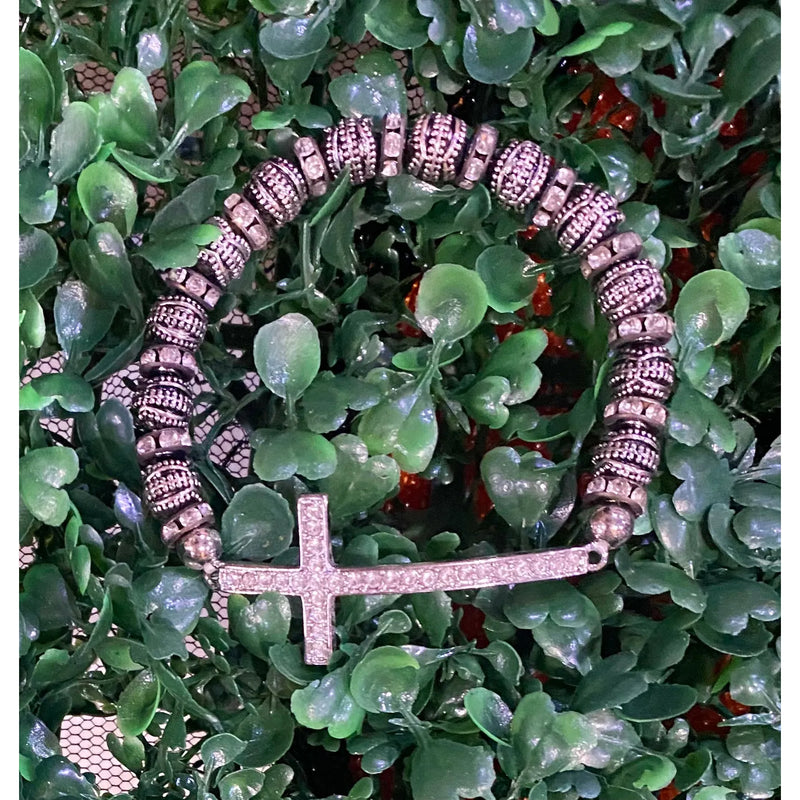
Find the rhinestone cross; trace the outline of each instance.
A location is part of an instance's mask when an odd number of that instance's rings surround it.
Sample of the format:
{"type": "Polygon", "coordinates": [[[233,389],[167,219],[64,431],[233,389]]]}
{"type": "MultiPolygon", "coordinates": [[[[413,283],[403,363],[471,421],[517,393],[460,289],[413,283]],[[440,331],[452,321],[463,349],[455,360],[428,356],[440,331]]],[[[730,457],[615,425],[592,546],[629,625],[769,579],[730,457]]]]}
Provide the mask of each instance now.
{"type": "Polygon", "coordinates": [[[383,565],[368,567],[337,567],[332,558],[328,525],[328,497],[322,494],[308,494],[298,498],[298,517],[300,556],[300,567],[269,566],[246,563],[222,563],[217,576],[220,590],[227,593],[258,594],[269,591],[301,597],[303,609],[306,664],[326,665],[333,651],[334,603],[336,597],[344,595],[406,594],[439,590],[450,591],[554,579],[583,574],[601,569],[606,563],[609,551],[604,543],[596,542],[576,547],[453,561],[383,565]]]}

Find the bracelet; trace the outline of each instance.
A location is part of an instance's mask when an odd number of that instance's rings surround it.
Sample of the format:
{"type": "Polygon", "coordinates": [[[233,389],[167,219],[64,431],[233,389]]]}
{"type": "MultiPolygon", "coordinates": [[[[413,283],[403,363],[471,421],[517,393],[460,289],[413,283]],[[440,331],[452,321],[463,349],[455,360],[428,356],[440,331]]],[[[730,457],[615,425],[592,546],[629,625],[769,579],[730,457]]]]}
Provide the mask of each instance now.
{"type": "Polygon", "coordinates": [[[556,162],[532,141],[514,139],[499,147],[497,129],[482,123],[471,135],[466,123],[450,114],[432,113],[417,118],[407,136],[405,116],[388,113],[376,134],[368,118],[345,119],[325,130],[321,149],[310,135],[295,140],[295,162],[277,156],[257,166],[241,192],[227,196],[222,214],[208,220],[220,230],[219,238],[201,250],[194,268],[171,269],[164,277],[168,289],[153,305],[145,326],[145,347],[139,358],[140,383],[133,399],[133,416],[141,434],[135,446],[142,467],[145,505],[162,524],[162,540],[177,549],[185,565],[213,574],[219,570],[222,545],[211,507],[201,495],[199,477],[191,462],[189,424],[194,407],[190,385],[199,372],[194,354],[206,335],[207,313],[216,305],[229,282],[240,275],[252,252],[266,249],[275,230],[293,221],[309,198],[325,195],[332,180],[347,168],[352,185],[387,179],[405,170],[423,181],[472,189],[483,180],[500,206],[523,214],[537,228],[551,228],[564,254],[579,255],[582,274],[592,285],[600,309],[610,322],[609,345],[615,357],[607,379],[612,399],[603,412],[604,433],[591,455],[591,476],[581,500],[592,508],[586,538],[608,550],[619,546],[631,536],[635,518],[645,510],[646,488],[660,460],[660,438],[667,420],[666,404],[674,379],[673,361],[665,345],[673,334],[673,321],[661,309],[667,298],[659,268],[640,256],[642,241],[636,233],[616,231],[624,217],[610,193],[582,181],[570,167],[556,162]]]}

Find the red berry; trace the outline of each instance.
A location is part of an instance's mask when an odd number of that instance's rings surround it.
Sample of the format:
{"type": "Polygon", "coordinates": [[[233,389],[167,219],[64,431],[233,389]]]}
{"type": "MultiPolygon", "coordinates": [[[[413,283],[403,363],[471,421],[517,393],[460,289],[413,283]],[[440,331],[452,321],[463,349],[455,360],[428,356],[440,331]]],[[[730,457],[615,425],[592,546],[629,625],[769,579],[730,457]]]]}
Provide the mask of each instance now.
{"type": "Polygon", "coordinates": [[[748,120],[746,109],[742,108],[737,111],[732,120],[724,123],[720,128],[719,137],[724,138],[739,138],[744,134],[747,128],[748,120]]]}
{"type": "Polygon", "coordinates": [[[701,224],[700,228],[702,236],[707,241],[712,241],[714,229],[720,226],[724,223],[724,219],[721,213],[715,211],[707,215],[701,224]]]}
{"type": "Polygon", "coordinates": [[[739,170],[741,174],[751,176],[759,173],[767,162],[768,156],[766,152],[761,150],[751,153],[740,163],[739,170]]]}
{"type": "Polygon", "coordinates": [[[524,330],[524,326],[514,323],[507,323],[505,324],[495,326],[495,331],[500,342],[504,341],[513,334],[524,330]]]}
{"type": "Polygon", "coordinates": [[[609,127],[603,127],[596,130],[594,138],[597,139],[609,139],[613,138],[613,133],[609,127]]]}
{"type": "Polygon", "coordinates": [[[726,727],[719,728],[719,723],[724,721],[723,716],[717,711],[709,706],[699,704],[692,707],[684,716],[692,729],[699,734],[708,734],[723,737],[727,736],[728,730],[726,727]]]}
{"type": "Polygon", "coordinates": [[[482,480],[476,486],[473,498],[473,509],[477,519],[482,520],[489,514],[494,507],[494,504],[487,492],[482,480]]]}
{"type": "Polygon", "coordinates": [[[524,240],[528,241],[533,239],[539,234],[540,228],[535,225],[529,225],[525,230],[518,233],[518,237],[524,240]]]}
{"type": "Polygon", "coordinates": [[[549,316],[553,313],[550,299],[552,295],[552,289],[547,281],[544,273],[540,273],[537,278],[537,288],[533,294],[532,301],[532,305],[535,313],[540,316],[549,316]]]}
{"type": "Polygon", "coordinates": [[[423,510],[429,508],[430,504],[432,486],[431,481],[424,478],[419,475],[401,471],[397,498],[405,508],[415,510],[423,510]]]}
{"type": "Polygon", "coordinates": [[[638,119],[640,111],[639,107],[630,101],[627,101],[619,108],[611,113],[608,117],[608,122],[612,125],[628,133],[632,131],[638,119]]]}
{"type": "Polygon", "coordinates": [[[729,691],[725,689],[719,696],[720,701],[734,716],[738,716],[750,713],[751,707],[740,703],[733,699],[729,691]]]}
{"type": "Polygon", "coordinates": [[[485,616],[484,612],[472,605],[463,605],[453,603],[454,609],[461,609],[463,613],[459,624],[459,628],[468,639],[476,641],[477,648],[483,648],[489,645],[489,641],[483,627],[485,616]]]}
{"type": "Polygon", "coordinates": [[[420,275],[412,284],[408,293],[404,299],[406,305],[411,312],[414,312],[416,307],[416,302],[419,291],[421,277],[420,275]]]}
{"type": "Polygon", "coordinates": [[[543,672],[538,670],[533,670],[533,677],[540,681],[544,685],[550,680],[550,676],[543,672]]]}
{"type": "Polygon", "coordinates": [[[658,794],[658,800],[673,800],[680,795],[680,791],[675,787],[674,782],[672,782],[667,786],[660,790],[658,794]]]}
{"type": "Polygon", "coordinates": [[[652,161],[657,151],[659,151],[661,147],[661,138],[659,134],[652,131],[644,141],[642,145],[642,151],[644,152],[648,159],[652,161]]]}
{"type": "Polygon", "coordinates": [[[581,112],[574,112],[572,116],[568,122],[564,123],[564,126],[569,133],[574,133],[580,123],[583,116],[581,112]]]}
{"type": "Polygon", "coordinates": [[[665,116],[666,112],[666,104],[662,97],[658,95],[653,95],[651,99],[653,107],[654,118],[661,118],[665,116]]]}

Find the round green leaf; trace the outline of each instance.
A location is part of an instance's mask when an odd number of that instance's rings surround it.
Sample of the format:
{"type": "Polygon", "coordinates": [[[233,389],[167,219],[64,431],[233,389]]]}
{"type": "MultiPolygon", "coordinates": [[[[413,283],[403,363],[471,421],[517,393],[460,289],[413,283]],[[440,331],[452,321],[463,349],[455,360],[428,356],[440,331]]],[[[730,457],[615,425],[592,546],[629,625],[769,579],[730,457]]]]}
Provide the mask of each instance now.
{"type": "Polygon", "coordinates": [[[132,598],[143,618],[150,618],[157,614],[184,636],[194,630],[209,592],[208,586],[199,572],[181,567],[165,567],[146,571],[134,581],[132,589],[132,598]]]}
{"type": "Polygon", "coordinates": [[[259,595],[251,604],[241,595],[230,595],[228,603],[231,633],[246,649],[263,660],[268,661],[269,645],[285,643],[291,620],[291,611],[287,597],[276,593],[266,592],[259,595]]]}
{"type": "Polygon", "coordinates": [[[512,713],[504,701],[495,693],[483,687],[478,687],[469,690],[464,697],[464,706],[471,719],[485,734],[498,743],[508,743],[509,739],[512,713]]]}
{"type": "Polygon", "coordinates": [[[493,752],[485,748],[469,746],[447,738],[429,740],[413,751],[410,763],[410,781],[414,800],[458,800],[465,797],[492,799],[491,787],[495,779],[493,752]]]}
{"type": "Polygon", "coordinates": [[[288,430],[271,430],[262,433],[253,461],[253,470],[262,480],[269,481],[285,480],[296,473],[313,480],[327,477],[335,471],[337,463],[337,450],[329,441],[319,434],[306,431],[288,430]]]}
{"type": "Polygon", "coordinates": [[[28,384],[20,389],[19,400],[19,410],[42,410],[56,400],[65,411],[75,413],[91,411],[94,405],[94,393],[90,384],[78,375],[70,373],[51,373],[36,377],[28,384]]]}
{"type": "Polygon", "coordinates": [[[724,268],[740,279],[745,286],[756,289],[772,289],[781,285],[781,241],[775,236],[757,229],[748,229],[728,234],[720,239],[718,253],[720,262],[724,268]]]}
{"type": "Polygon", "coordinates": [[[253,352],[256,369],[267,388],[280,397],[293,401],[300,397],[319,371],[320,363],[320,345],[318,332],[314,324],[304,315],[292,312],[260,328],[254,340],[253,352]]]}
{"type": "Polygon", "coordinates": [[[262,767],[273,764],[281,758],[291,747],[294,733],[294,722],[288,709],[276,698],[272,697],[261,705],[255,714],[248,715],[236,728],[235,735],[242,740],[247,742],[247,746],[235,759],[241,767],[262,767]]]}
{"type": "Polygon", "coordinates": [[[46,447],[29,451],[20,459],[19,474],[20,494],[29,511],[39,520],[49,525],[59,525],[64,522],[69,511],[70,501],[66,491],[59,488],[74,481],[78,477],[79,463],[76,451],[66,447],[46,447]]]}
{"type": "Polygon", "coordinates": [[[409,50],[420,46],[428,40],[428,21],[418,13],[415,4],[408,3],[403,0],[380,0],[366,15],[365,20],[368,29],[379,41],[401,50],[409,50]]]}
{"type": "Polygon", "coordinates": [[[54,305],[55,328],[59,343],[70,359],[75,355],[92,349],[104,336],[111,324],[116,309],[106,306],[99,297],[80,281],[67,281],[58,288],[54,305]]]}
{"type": "Polygon", "coordinates": [[[243,487],[237,492],[222,515],[221,533],[224,553],[227,558],[261,561],[271,558],[287,549],[293,539],[294,519],[288,503],[281,495],[265,486],[256,484],[243,487]]]}
{"type": "Polygon", "coordinates": [[[55,94],[52,78],[39,57],[31,51],[20,47],[19,52],[19,122],[21,138],[20,157],[22,161],[34,160],[37,164],[44,158],[45,146],[45,133],[53,118],[55,94]]]}
{"type": "Polygon", "coordinates": [[[231,733],[221,733],[203,739],[200,749],[200,756],[207,770],[211,771],[232,762],[242,751],[247,744],[231,733]]]}
{"type": "Polygon", "coordinates": [[[481,83],[490,84],[502,84],[509,80],[527,64],[533,50],[534,36],[530,29],[521,28],[511,33],[506,33],[500,29],[494,30],[487,27],[471,24],[466,27],[463,43],[463,55],[464,65],[470,76],[481,83]]]}
{"type": "Polygon", "coordinates": [[[126,736],[137,736],[144,732],[152,720],[158,708],[161,695],[161,687],[159,681],[150,670],[143,670],[135,676],[122,692],[117,703],[117,723],[120,731],[126,736]]]}
{"type": "Polygon", "coordinates": [[[301,725],[316,730],[327,729],[329,735],[336,739],[347,738],[360,730],[366,712],[355,701],[348,688],[348,672],[341,667],[321,679],[312,681],[308,686],[293,693],[291,699],[291,710],[301,725]]]}
{"type": "Polygon", "coordinates": [[[372,712],[395,713],[410,709],[419,691],[419,662],[409,654],[397,647],[385,646],[373,650],[357,663],[351,677],[350,690],[355,700],[365,711],[372,712]]]}
{"type": "Polygon", "coordinates": [[[52,237],[44,231],[38,228],[31,228],[19,234],[19,288],[22,289],[34,286],[45,277],[56,264],[58,253],[56,244],[52,237]]]}
{"type": "Polygon", "coordinates": [[[102,143],[97,112],[89,104],[82,102],[72,102],[64,109],[62,122],[58,124],[51,135],[50,156],[50,171],[53,182],[58,184],[80,171],[97,153],[102,143]]]}
{"type": "Polygon", "coordinates": [[[436,341],[453,342],[465,337],[477,327],[483,319],[488,303],[487,290],[481,278],[474,272],[456,264],[437,264],[425,273],[420,283],[415,312],[416,320],[424,332],[436,341]]]}
{"type": "Polygon", "coordinates": [[[697,691],[690,686],[675,684],[652,684],[642,693],[621,707],[621,712],[626,718],[635,722],[659,721],[679,716],[689,710],[697,701],[697,691]]]}
{"type": "Polygon", "coordinates": [[[508,245],[495,245],[487,248],[481,252],[476,261],[476,270],[486,286],[489,304],[495,311],[506,312],[515,311],[528,303],[537,285],[537,276],[530,273],[530,268],[534,265],[528,256],[516,247],[508,245]]]}
{"type": "Polygon", "coordinates": [[[288,16],[278,20],[266,19],[259,33],[259,42],[267,52],[281,59],[295,59],[315,54],[322,50],[328,42],[330,35],[328,24],[329,13],[319,13],[313,16],[288,16]]]}
{"type": "Polygon", "coordinates": [[[82,207],[88,218],[95,224],[107,221],[112,222],[123,236],[128,236],[132,230],[137,214],[137,199],[136,190],[130,179],[116,166],[108,162],[90,164],[79,174],[77,185],[78,196],[82,207]]]}
{"type": "Polygon", "coordinates": [[[541,372],[534,362],[544,351],[547,345],[547,335],[543,329],[521,331],[509,337],[494,350],[486,364],[479,374],[479,378],[494,376],[506,378],[509,382],[511,389],[507,397],[502,401],[507,405],[515,405],[531,399],[538,390],[541,382],[541,372]]]}
{"type": "Polygon", "coordinates": [[[46,167],[42,166],[28,165],[19,172],[19,209],[20,217],[30,225],[45,224],[53,220],[58,204],[58,190],[51,180],[46,167]]]}

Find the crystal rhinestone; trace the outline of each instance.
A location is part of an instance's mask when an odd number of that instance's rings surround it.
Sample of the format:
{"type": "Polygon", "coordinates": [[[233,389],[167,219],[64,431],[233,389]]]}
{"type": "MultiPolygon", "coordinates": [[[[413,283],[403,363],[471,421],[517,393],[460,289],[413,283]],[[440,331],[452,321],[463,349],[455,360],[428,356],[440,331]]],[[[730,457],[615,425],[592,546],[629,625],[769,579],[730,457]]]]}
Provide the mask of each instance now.
{"type": "Polygon", "coordinates": [[[643,512],[647,502],[647,493],[644,488],[622,478],[607,479],[601,477],[592,479],[587,486],[583,499],[586,505],[609,502],[629,507],[635,516],[640,516],[643,512]]]}
{"type": "Polygon", "coordinates": [[[406,121],[405,115],[390,113],[385,116],[382,123],[378,169],[378,175],[383,178],[387,178],[400,174],[403,169],[403,153],[405,145],[406,121]]]}
{"type": "Polygon", "coordinates": [[[476,130],[470,142],[461,172],[456,180],[456,185],[464,189],[470,190],[481,181],[490,163],[496,147],[499,135],[497,129],[487,124],[480,124],[476,130]]]}
{"type": "Polygon", "coordinates": [[[252,203],[259,215],[273,227],[279,228],[287,224],[297,217],[308,198],[308,190],[302,173],[295,165],[283,158],[274,158],[260,164],[251,174],[251,178],[242,191],[243,196],[252,203]]]}
{"type": "Polygon", "coordinates": [[[593,541],[605,541],[613,548],[618,548],[628,540],[633,533],[634,523],[634,516],[628,507],[617,505],[601,505],[593,510],[589,520],[589,538],[593,541]]]}
{"type": "Polygon", "coordinates": [[[620,345],[608,376],[608,383],[613,399],[633,396],[663,402],[669,397],[675,377],[675,371],[672,359],[666,348],[661,345],[637,344],[620,345]]]}
{"type": "Polygon", "coordinates": [[[310,196],[317,197],[324,195],[328,189],[330,177],[322,155],[316,142],[311,136],[305,136],[298,139],[292,147],[308,187],[310,196]]]}
{"type": "Polygon", "coordinates": [[[610,427],[623,426],[633,423],[638,423],[645,426],[657,433],[662,431],[666,423],[667,415],[666,408],[659,402],[651,399],[636,397],[624,397],[620,400],[610,402],[603,411],[604,422],[610,427]]]}
{"type": "Polygon", "coordinates": [[[622,221],[623,215],[617,208],[616,200],[608,193],[591,184],[576,184],[560,210],[553,215],[553,224],[559,246],[567,253],[585,254],[594,248],[604,239],[613,233],[618,223],[622,221]]]}
{"type": "Polygon", "coordinates": [[[665,344],[671,339],[674,332],[674,323],[668,315],[658,312],[633,315],[620,320],[617,324],[610,327],[608,337],[609,343],[613,348],[623,344],[637,342],[655,344],[665,344]]]}
{"type": "Polygon", "coordinates": [[[185,294],[198,302],[207,310],[212,310],[221,296],[219,289],[198,272],[191,269],[181,268],[167,271],[164,276],[165,283],[171,288],[185,294]]]}
{"type": "Polygon", "coordinates": [[[490,179],[490,189],[501,205],[512,210],[522,211],[529,205],[539,199],[551,169],[552,159],[542,151],[538,145],[531,141],[512,140],[501,149],[491,168],[490,179]]]}
{"type": "Polygon", "coordinates": [[[586,253],[581,263],[581,271],[585,278],[592,280],[608,267],[622,260],[637,258],[641,252],[642,242],[639,236],[635,232],[628,231],[615,234],[602,241],[586,253]]]}
{"type": "Polygon", "coordinates": [[[625,317],[655,311],[666,303],[666,290],[659,270],[647,259],[632,259],[622,261],[610,266],[599,276],[594,284],[594,289],[601,311],[613,324],[625,317]]]}
{"type": "Polygon", "coordinates": [[[168,427],[186,427],[193,410],[193,401],[191,392],[185,382],[176,375],[166,374],[155,378],[142,380],[133,397],[131,408],[135,420],[140,429],[149,432],[168,427]]]}
{"type": "Polygon", "coordinates": [[[156,345],[143,350],[139,360],[139,370],[142,377],[149,378],[167,374],[175,374],[187,382],[191,382],[197,374],[197,365],[193,355],[188,351],[175,346],[167,345],[156,345]]]}
{"type": "Polygon", "coordinates": [[[337,125],[325,129],[324,151],[325,161],[332,177],[338,176],[346,167],[350,167],[350,182],[354,185],[360,185],[375,177],[377,168],[377,144],[370,122],[366,117],[342,119],[337,125]]]}
{"type": "Polygon", "coordinates": [[[169,458],[148,464],[143,470],[144,501],[153,516],[160,519],[168,519],[190,506],[202,501],[199,492],[199,480],[188,459],[169,458]]]}
{"type": "Polygon", "coordinates": [[[155,345],[162,344],[174,345],[191,350],[196,350],[205,336],[207,324],[206,312],[202,305],[190,297],[174,294],[168,294],[159,298],[152,307],[145,326],[146,339],[155,345]]]}
{"type": "Polygon", "coordinates": [[[153,431],[137,440],[136,448],[140,464],[145,464],[156,458],[166,455],[184,455],[190,452],[192,443],[188,428],[168,428],[153,431]]]}
{"type": "Polygon", "coordinates": [[[465,122],[451,115],[436,112],[419,117],[414,125],[407,147],[407,168],[409,173],[429,183],[451,183],[455,181],[465,155],[468,128],[465,122]]]}
{"type": "Polygon", "coordinates": [[[551,170],[550,176],[532,215],[532,224],[542,228],[546,228],[552,225],[556,215],[560,212],[577,180],[577,176],[574,170],[564,165],[560,165],[551,170]]]}
{"type": "Polygon", "coordinates": [[[251,249],[257,251],[265,249],[270,241],[270,231],[264,224],[253,205],[236,192],[226,198],[224,202],[225,213],[230,223],[247,241],[251,249]]]}
{"type": "Polygon", "coordinates": [[[211,527],[199,527],[186,534],[178,543],[178,553],[185,565],[193,569],[204,569],[218,560],[222,553],[222,541],[218,532],[211,527]]]}
{"type": "Polygon", "coordinates": [[[210,505],[205,500],[187,507],[165,522],[162,526],[161,537],[165,544],[172,547],[184,535],[195,528],[214,523],[214,515],[210,505]]]}

